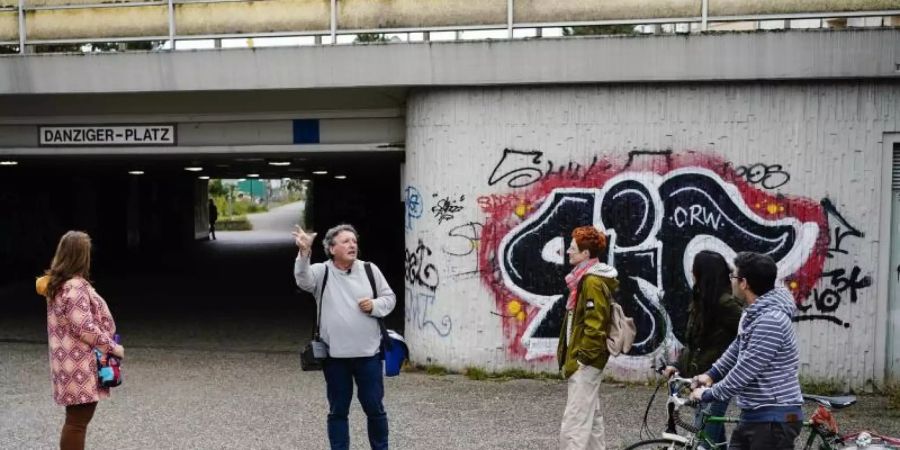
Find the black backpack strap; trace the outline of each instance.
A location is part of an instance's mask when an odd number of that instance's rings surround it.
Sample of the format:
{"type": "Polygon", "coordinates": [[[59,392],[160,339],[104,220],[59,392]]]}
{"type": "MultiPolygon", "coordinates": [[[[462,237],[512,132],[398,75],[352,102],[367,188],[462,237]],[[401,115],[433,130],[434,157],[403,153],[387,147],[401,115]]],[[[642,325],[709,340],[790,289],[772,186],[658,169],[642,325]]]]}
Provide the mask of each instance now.
{"type": "MultiPolygon", "coordinates": [[[[372,267],[370,262],[365,262],[364,265],[365,269],[372,291],[372,296],[373,302],[378,296],[378,292],[376,288],[376,284],[372,267]]],[[[382,351],[384,351],[385,347],[390,348],[391,344],[383,318],[378,317],[377,319],[382,336],[382,351]]]]}
{"type": "Polygon", "coordinates": [[[320,335],[321,314],[324,304],[324,293],[325,289],[328,279],[329,272],[327,264],[323,266],[325,266],[325,271],[321,287],[316,326],[314,330],[313,337],[314,340],[318,340],[320,335]]]}
{"type": "Polygon", "coordinates": [[[370,262],[365,262],[364,265],[365,269],[370,285],[372,292],[372,298],[374,299],[378,297],[377,293],[376,284],[372,267],[370,262]]]}

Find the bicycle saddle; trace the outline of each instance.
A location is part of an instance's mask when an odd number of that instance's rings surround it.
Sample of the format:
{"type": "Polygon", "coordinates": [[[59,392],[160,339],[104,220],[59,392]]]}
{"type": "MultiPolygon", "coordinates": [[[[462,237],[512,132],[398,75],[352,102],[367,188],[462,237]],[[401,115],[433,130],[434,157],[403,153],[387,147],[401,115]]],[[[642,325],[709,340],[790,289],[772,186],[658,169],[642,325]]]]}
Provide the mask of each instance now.
{"type": "Polygon", "coordinates": [[[828,396],[811,395],[803,394],[804,401],[813,401],[828,408],[839,409],[849,407],[857,402],[857,398],[851,395],[845,396],[828,397],[828,396]]]}

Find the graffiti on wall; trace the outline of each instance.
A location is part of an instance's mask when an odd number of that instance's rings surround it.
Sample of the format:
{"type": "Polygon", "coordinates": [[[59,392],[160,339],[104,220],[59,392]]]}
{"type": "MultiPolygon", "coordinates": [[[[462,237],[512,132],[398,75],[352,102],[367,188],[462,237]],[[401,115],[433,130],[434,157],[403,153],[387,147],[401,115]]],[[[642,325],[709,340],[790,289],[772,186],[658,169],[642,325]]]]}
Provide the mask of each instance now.
{"type": "Polygon", "coordinates": [[[408,186],[405,190],[405,197],[404,202],[406,207],[405,224],[407,232],[413,228],[413,222],[417,219],[421,217],[424,209],[423,201],[418,189],[412,186],[408,186]]]}
{"type": "MultiPolygon", "coordinates": [[[[465,201],[465,196],[462,195],[457,198],[451,198],[450,196],[446,196],[437,200],[437,204],[430,209],[438,221],[438,224],[454,219],[456,213],[461,212],[464,208],[461,203],[465,201]]],[[[434,193],[432,197],[439,198],[438,194],[434,193]]]]}
{"type": "Polygon", "coordinates": [[[654,353],[668,339],[683,340],[692,280],[690,266],[696,253],[712,249],[731,261],[739,251],[754,251],[770,255],[777,262],[779,280],[791,289],[799,306],[816,309],[798,320],[822,320],[845,324],[833,314],[845,297],[854,303],[858,292],[872,283],[857,266],[824,269],[826,259],[841,249],[841,240],[862,235],[841,217],[829,202],[767,193],[790,182],[790,175],[779,165],[758,164],[736,168],[719,157],[691,152],[676,154],[670,150],[630,152],[626,161],[592,160],[586,164],[553,162],[537,150],[522,151],[505,149],[489,177],[487,185],[519,188],[512,193],[479,197],[478,203],[486,218],[480,233],[479,268],[483,282],[492,291],[510,342],[510,351],[531,360],[554,356],[563,317],[564,275],[570,270],[564,257],[573,227],[592,223],[609,234],[607,254],[601,256],[619,271],[618,301],[639,326],[632,357],[654,353]]]}
{"type": "Polygon", "coordinates": [[[425,288],[433,292],[439,287],[439,272],[432,260],[432,250],[419,239],[418,245],[414,250],[406,249],[405,266],[405,277],[408,284],[425,288]]]}
{"type": "Polygon", "coordinates": [[[849,329],[850,323],[834,315],[843,302],[857,303],[859,296],[859,291],[872,286],[872,280],[870,276],[862,276],[862,269],[856,265],[845,266],[833,265],[833,258],[838,255],[849,255],[846,238],[855,239],[864,238],[864,234],[848,222],[840,213],[830,199],[821,200],[821,205],[828,218],[828,230],[830,244],[827,249],[827,257],[826,266],[827,270],[822,273],[822,286],[814,289],[810,298],[797,305],[801,313],[795,317],[795,321],[820,320],[825,320],[849,329]]]}

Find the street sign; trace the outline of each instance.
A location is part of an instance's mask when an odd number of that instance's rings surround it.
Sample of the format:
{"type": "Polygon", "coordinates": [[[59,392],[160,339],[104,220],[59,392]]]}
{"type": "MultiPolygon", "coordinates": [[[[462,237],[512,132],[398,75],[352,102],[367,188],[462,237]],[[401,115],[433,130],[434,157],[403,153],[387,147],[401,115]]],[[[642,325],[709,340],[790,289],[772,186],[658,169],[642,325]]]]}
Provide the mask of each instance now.
{"type": "Polygon", "coordinates": [[[173,146],[177,145],[175,124],[146,124],[144,125],[79,125],[57,126],[39,126],[39,146],[45,146],[173,146]]]}

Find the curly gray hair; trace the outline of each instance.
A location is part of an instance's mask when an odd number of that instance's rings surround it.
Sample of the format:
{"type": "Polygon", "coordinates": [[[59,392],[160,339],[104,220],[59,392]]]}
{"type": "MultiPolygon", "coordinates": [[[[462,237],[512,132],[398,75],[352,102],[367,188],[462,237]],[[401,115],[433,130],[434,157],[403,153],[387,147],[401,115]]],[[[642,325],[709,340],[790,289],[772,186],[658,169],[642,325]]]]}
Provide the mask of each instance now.
{"type": "Polygon", "coordinates": [[[348,231],[353,233],[358,239],[359,235],[355,228],[349,224],[340,224],[333,227],[328,230],[325,235],[322,242],[323,244],[325,253],[328,258],[332,258],[332,255],[330,251],[330,247],[334,245],[336,236],[340,233],[344,231],[348,231]]]}

